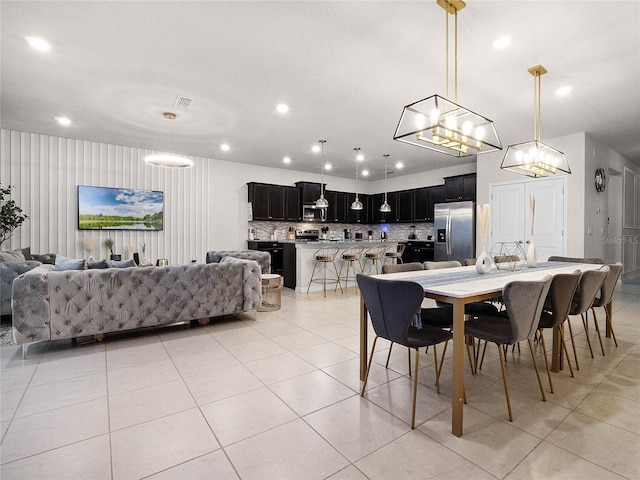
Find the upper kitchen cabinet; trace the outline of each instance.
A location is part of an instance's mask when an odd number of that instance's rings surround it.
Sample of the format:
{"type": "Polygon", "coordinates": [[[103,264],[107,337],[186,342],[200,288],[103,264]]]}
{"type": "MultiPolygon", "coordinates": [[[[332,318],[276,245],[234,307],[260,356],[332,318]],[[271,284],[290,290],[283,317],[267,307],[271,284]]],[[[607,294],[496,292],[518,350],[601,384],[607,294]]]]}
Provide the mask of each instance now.
{"type": "Polygon", "coordinates": [[[434,220],[429,218],[430,203],[429,192],[429,187],[423,187],[413,191],[413,204],[414,208],[413,213],[413,221],[417,222],[432,221],[434,220]]]}
{"type": "Polygon", "coordinates": [[[434,205],[438,203],[444,203],[446,200],[445,185],[439,185],[435,186],[429,187],[429,207],[427,221],[433,222],[435,217],[434,212],[434,205]]]}
{"type": "Polygon", "coordinates": [[[347,223],[347,193],[343,192],[329,191],[325,191],[324,194],[329,204],[327,211],[327,222],[340,223],[347,223]]]}
{"type": "Polygon", "coordinates": [[[457,176],[444,178],[445,184],[445,189],[446,201],[463,201],[467,200],[474,201],[476,200],[476,173],[460,175],[457,176]]]}
{"type": "Polygon", "coordinates": [[[319,199],[321,192],[321,184],[312,182],[298,182],[294,185],[299,188],[301,193],[301,199],[303,204],[307,204],[314,203],[319,199]]]}
{"type": "Polygon", "coordinates": [[[281,186],[257,183],[252,182],[248,184],[248,201],[252,203],[253,213],[253,220],[285,220],[286,190],[287,187],[281,186]]]}
{"type": "Polygon", "coordinates": [[[412,190],[405,190],[396,192],[396,202],[397,206],[396,210],[395,215],[396,222],[403,223],[408,223],[413,221],[413,200],[414,198],[412,190]]]}
{"type": "Polygon", "coordinates": [[[387,213],[380,212],[380,208],[385,199],[385,193],[380,193],[373,195],[372,216],[372,223],[397,223],[396,217],[397,199],[397,192],[387,192],[387,201],[391,208],[391,211],[387,213]]]}
{"type": "Polygon", "coordinates": [[[289,221],[302,221],[302,215],[301,196],[300,189],[297,187],[285,186],[286,192],[286,198],[285,219],[289,221]]]}
{"type": "Polygon", "coordinates": [[[361,194],[358,195],[360,201],[363,205],[363,210],[353,210],[350,208],[352,203],[355,201],[356,195],[355,193],[348,193],[346,205],[347,209],[347,223],[359,223],[363,224],[370,223],[368,214],[370,207],[369,195],[361,194]]]}

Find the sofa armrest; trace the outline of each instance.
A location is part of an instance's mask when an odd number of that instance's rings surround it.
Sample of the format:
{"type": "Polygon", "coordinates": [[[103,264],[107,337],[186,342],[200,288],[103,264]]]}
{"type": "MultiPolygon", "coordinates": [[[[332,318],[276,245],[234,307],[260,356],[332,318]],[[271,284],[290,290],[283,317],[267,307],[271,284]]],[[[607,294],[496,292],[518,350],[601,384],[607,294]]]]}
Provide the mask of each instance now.
{"type": "Polygon", "coordinates": [[[262,305],[261,269],[256,261],[243,259],[231,256],[226,256],[221,259],[220,263],[234,263],[243,265],[243,311],[256,310],[262,305]]]}
{"type": "Polygon", "coordinates": [[[240,251],[210,251],[206,253],[206,263],[218,263],[225,257],[229,256],[237,258],[256,261],[260,267],[263,274],[271,273],[271,258],[270,253],[256,250],[242,250],[240,251]]]}
{"type": "Polygon", "coordinates": [[[51,339],[49,289],[48,270],[38,268],[17,277],[12,284],[11,296],[12,322],[14,340],[18,344],[34,342],[51,339]]]}
{"type": "Polygon", "coordinates": [[[0,262],[0,315],[7,315],[11,314],[11,294],[13,281],[20,275],[29,271],[42,264],[38,261],[28,260],[29,261],[15,262],[0,262]]]}

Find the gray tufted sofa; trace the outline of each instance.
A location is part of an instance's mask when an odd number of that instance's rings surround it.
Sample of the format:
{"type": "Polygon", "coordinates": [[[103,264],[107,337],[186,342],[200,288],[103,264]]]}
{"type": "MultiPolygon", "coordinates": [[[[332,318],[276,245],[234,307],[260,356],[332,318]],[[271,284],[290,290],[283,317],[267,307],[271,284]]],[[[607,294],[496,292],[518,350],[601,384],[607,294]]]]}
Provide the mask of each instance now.
{"type": "Polygon", "coordinates": [[[91,270],[54,271],[52,265],[41,265],[20,276],[13,281],[12,299],[13,335],[17,344],[72,338],[167,324],[256,310],[261,305],[261,269],[255,261],[230,258],[229,261],[199,265],[91,270]]]}

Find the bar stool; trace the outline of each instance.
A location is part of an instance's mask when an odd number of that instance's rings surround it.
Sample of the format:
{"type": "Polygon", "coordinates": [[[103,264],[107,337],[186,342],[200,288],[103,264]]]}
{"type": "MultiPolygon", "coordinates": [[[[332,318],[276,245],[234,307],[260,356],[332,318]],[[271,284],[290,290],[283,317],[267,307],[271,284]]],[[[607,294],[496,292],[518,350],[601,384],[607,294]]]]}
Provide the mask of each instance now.
{"type": "Polygon", "coordinates": [[[313,256],[315,261],[307,291],[308,294],[312,283],[322,283],[324,295],[326,298],[326,287],[327,283],[336,283],[336,285],[340,287],[341,293],[343,293],[339,275],[335,262],[336,256],[339,250],[337,247],[325,247],[314,252],[313,256]],[[333,266],[333,271],[335,274],[335,278],[331,278],[327,279],[327,269],[329,264],[333,266]],[[318,265],[321,265],[322,273],[322,277],[314,278],[318,265]]]}
{"type": "Polygon", "coordinates": [[[385,256],[383,264],[387,264],[386,263],[389,258],[391,261],[396,260],[395,264],[396,263],[403,263],[402,257],[405,249],[405,244],[401,243],[398,243],[396,251],[388,249],[389,250],[385,252],[385,256]]]}
{"type": "MultiPolygon", "coordinates": [[[[349,276],[349,270],[351,269],[353,273],[352,279],[355,284],[357,273],[363,273],[362,262],[362,255],[364,251],[364,247],[353,247],[344,249],[339,256],[343,261],[340,269],[339,278],[345,282],[345,288],[348,288],[349,276]],[[343,278],[342,271],[346,264],[346,274],[343,278]]],[[[336,291],[338,285],[336,283],[336,291]]]]}
{"type": "Polygon", "coordinates": [[[372,247],[366,250],[365,253],[365,264],[363,268],[363,273],[367,266],[366,261],[369,260],[368,270],[369,272],[373,269],[375,274],[379,274],[383,262],[381,261],[384,257],[386,250],[387,252],[388,247],[380,246],[372,247]]]}

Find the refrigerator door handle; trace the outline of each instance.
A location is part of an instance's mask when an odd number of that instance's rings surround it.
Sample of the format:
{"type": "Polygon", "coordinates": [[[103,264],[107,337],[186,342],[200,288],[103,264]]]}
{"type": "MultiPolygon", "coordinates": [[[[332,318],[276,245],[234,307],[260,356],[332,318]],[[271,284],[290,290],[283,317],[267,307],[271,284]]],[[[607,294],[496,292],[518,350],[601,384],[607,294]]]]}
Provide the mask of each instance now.
{"type": "Polygon", "coordinates": [[[451,215],[447,215],[446,228],[447,234],[446,243],[446,251],[447,255],[451,255],[451,215]]]}

